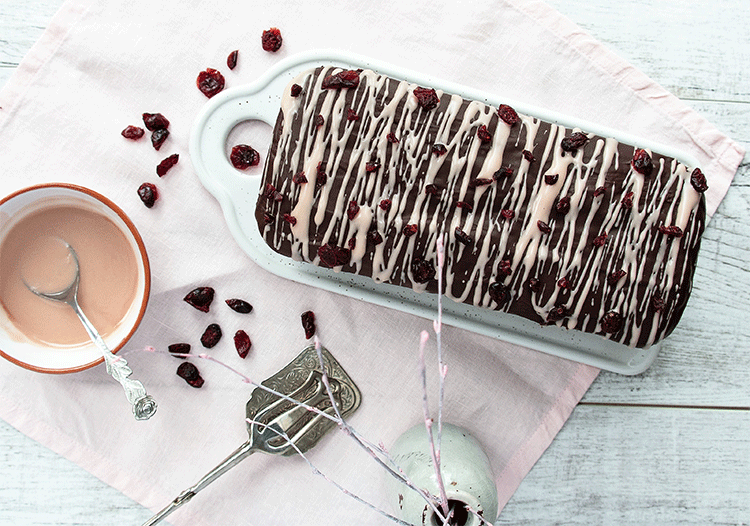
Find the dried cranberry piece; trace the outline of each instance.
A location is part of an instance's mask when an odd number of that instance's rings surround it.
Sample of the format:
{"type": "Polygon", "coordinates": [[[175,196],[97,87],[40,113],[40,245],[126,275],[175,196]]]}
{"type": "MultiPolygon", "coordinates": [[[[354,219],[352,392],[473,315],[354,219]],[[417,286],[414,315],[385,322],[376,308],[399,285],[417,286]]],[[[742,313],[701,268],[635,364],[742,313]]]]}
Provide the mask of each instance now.
{"type": "Polygon", "coordinates": [[[561,147],[564,151],[569,152],[574,152],[588,141],[587,135],[581,132],[574,132],[570,137],[566,137],[562,139],[561,143],[561,147]]]}
{"type": "Polygon", "coordinates": [[[325,244],[318,248],[317,254],[322,264],[328,268],[332,268],[348,264],[351,258],[351,251],[345,247],[333,246],[325,244]]]}
{"type": "Polygon", "coordinates": [[[235,298],[225,300],[225,303],[234,311],[239,313],[246,314],[252,312],[253,306],[246,301],[241,299],[235,298]]]}
{"type": "Polygon", "coordinates": [[[219,71],[212,68],[207,68],[206,70],[200,72],[196,80],[197,87],[206,97],[210,98],[222,91],[225,85],[225,80],[223,76],[219,71]]]}
{"type": "Polygon", "coordinates": [[[319,164],[318,170],[316,176],[315,186],[316,190],[322,187],[326,184],[327,180],[327,175],[324,171],[320,170],[320,166],[319,164]]]}
{"type": "Polygon", "coordinates": [[[301,321],[303,328],[305,332],[305,338],[308,339],[312,338],[316,332],[315,315],[313,311],[309,310],[301,314],[301,321]]]}
{"type": "Polygon", "coordinates": [[[355,70],[345,70],[333,75],[326,76],[321,84],[322,89],[331,89],[354,88],[358,86],[359,82],[359,71],[355,70]]]}
{"type": "Polygon", "coordinates": [[[399,139],[395,134],[391,132],[392,133],[387,134],[386,139],[389,142],[395,144],[399,143],[399,139]]]}
{"type": "Polygon", "coordinates": [[[532,163],[536,160],[532,153],[528,150],[523,150],[522,153],[523,157],[530,163],[532,163]]]}
{"type": "Polygon", "coordinates": [[[282,44],[282,38],[280,30],[277,28],[273,27],[268,30],[263,31],[261,40],[263,50],[270,52],[275,52],[279,50],[282,44]]]}
{"type": "Polygon", "coordinates": [[[540,280],[536,278],[530,278],[527,282],[527,286],[532,293],[537,293],[541,290],[542,284],[540,280]]]}
{"type": "Polygon", "coordinates": [[[144,124],[149,131],[155,131],[159,129],[167,129],[171,123],[160,113],[143,113],[142,117],[144,124]]]}
{"type": "Polygon", "coordinates": [[[493,174],[493,178],[496,182],[502,178],[507,178],[513,175],[513,170],[512,166],[508,165],[507,167],[504,167],[500,169],[493,174]]]}
{"type": "Polygon", "coordinates": [[[124,129],[122,130],[121,135],[126,138],[132,140],[137,140],[143,137],[145,131],[141,128],[133,125],[129,125],[124,129]]]}
{"type": "Polygon", "coordinates": [[[243,170],[259,164],[260,160],[260,155],[255,149],[248,145],[244,144],[238,144],[233,147],[230,154],[230,160],[232,164],[236,169],[243,170]]]}
{"type": "Polygon", "coordinates": [[[444,155],[447,151],[447,147],[445,145],[441,144],[434,144],[431,149],[432,153],[438,156],[444,155]]]}
{"type": "Polygon", "coordinates": [[[416,283],[423,284],[427,283],[435,278],[436,270],[432,261],[426,260],[419,258],[412,259],[411,268],[413,279],[416,283]]]}
{"type": "Polygon", "coordinates": [[[377,171],[380,167],[380,163],[377,159],[373,161],[365,163],[365,171],[368,173],[372,173],[377,171]]]}
{"type": "Polygon", "coordinates": [[[360,208],[356,201],[350,201],[347,211],[347,215],[350,220],[354,220],[360,210],[360,208]]]}
{"type": "Polygon", "coordinates": [[[497,113],[500,118],[507,124],[511,126],[515,125],[519,120],[519,117],[516,111],[511,107],[502,103],[498,108],[497,113]]]}
{"type": "Polygon", "coordinates": [[[236,67],[237,63],[238,55],[238,50],[233,50],[227,57],[227,61],[226,59],[227,67],[231,70],[232,70],[236,67]]]}
{"type": "Polygon", "coordinates": [[[290,214],[286,213],[283,215],[283,219],[292,226],[295,226],[297,222],[297,218],[290,214]]]}
{"type": "Polygon", "coordinates": [[[291,86],[290,91],[290,95],[295,98],[298,97],[302,92],[303,87],[296,83],[291,86]]]}
{"type": "Polygon", "coordinates": [[[493,183],[493,179],[485,178],[476,178],[472,180],[471,180],[468,187],[473,188],[489,185],[493,183]]]}
{"type": "Polygon", "coordinates": [[[515,216],[515,211],[513,210],[508,209],[505,209],[501,210],[500,214],[502,218],[508,220],[512,220],[515,216]]]}
{"type": "Polygon", "coordinates": [[[308,182],[307,178],[304,172],[305,171],[300,171],[292,177],[292,181],[296,184],[304,184],[308,182]]]}
{"type": "Polygon", "coordinates": [[[626,276],[626,271],[622,269],[621,269],[611,272],[607,278],[607,279],[611,286],[612,285],[616,285],[622,278],[626,276]]]}
{"type": "Polygon", "coordinates": [[[347,120],[350,121],[355,121],[359,120],[359,116],[355,110],[351,108],[347,108],[347,120]]]}
{"type": "Polygon", "coordinates": [[[480,140],[485,143],[490,142],[492,139],[492,135],[487,129],[486,125],[482,124],[478,129],[477,131],[477,135],[480,140]]]}
{"type": "Polygon", "coordinates": [[[494,282],[489,285],[488,289],[488,293],[491,299],[495,301],[499,305],[504,304],[510,297],[510,291],[509,287],[499,282],[494,282]]]}
{"type": "Polygon", "coordinates": [[[200,388],[204,384],[204,380],[201,376],[199,371],[195,365],[189,362],[183,362],[177,369],[176,374],[183,379],[190,385],[195,388],[200,388]]]}
{"type": "Polygon", "coordinates": [[[633,205],[634,192],[627,192],[624,196],[621,202],[623,208],[628,209],[632,209],[633,205]]]}
{"type": "Polygon", "coordinates": [[[604,194],[606,190],[606,185],[605,187],[604,185],[599,187],[594,190],[593,195],[594,197],[598,197],[604,194]]]}
{"type": "Polygon", "coordinates": [[[418,231],[418,225],[416,224],[407,224],[407,225],[403,227],[402,232],[406,237],[410,237],[417,233],[418,231]]]}
{"type": "Polygon", "coordinates": [[[273,185],[269,183],[267,183],[261,195],[270,201],[279,202],[283,200],[283,194],[277,191],[273,185]]]}
{"type": "Polygon", "coordinates": [[[434,184],[427,184],[425,188],[425,193],[429,195],[440,195],[441,191],[440,187],[434,184]]]}
{"type": "Polygon", "coordinates": [[[499,270],[499,273],[506,276],[510,276],[512,273],[511,262],[509,259],[505,259],[500,262],[499,270]]]}
{"type": "Polygon", "coordinates": [[[563,289],[569,289],[571,286],[570,280],[566,277],[561,277],[557,282],[557,286],[563,289]]]}
{"type": "Polygon", "coordinates": [[[708,188],[706,177],[699,168],[695,168],[691,175],[690,182],[693,187],[697,192],[702,193],[709,189],[708,188]]]}
{"type": "Polygon", "coordinates": [[[656,292],[652,298],[651,303],[652,307],[655,312],[660,312],[664,309],[666,305],[665,301],[661,295],[656,292]]]}
{"type": "Polygon", "coordinates": [[[550,226],[546,223],[540,220],[536,223],[540,231],[545,234],[549,234],[552,230],[550,226]]]}
{"type": "Polygon", "coordinates": [[[473,241],[471,237],[459,227],[456,227],[454,232],[457,241],[464,245],[470,245],[473,241]]]}
{"type": "Polygon", "coordinates": [[[602,330],[606,333],[612,334],[618,332],[622,328],[624,321],[623,316],[619,313],[615,311],[609,311],[601,318],[600,322],[602,330]]]}
{"type": "Polygon", "coordinates": [[[606,243],[608,235],[606,232],[604,232],[598,236],[596,236],[592,242],[592,244],[596,247],[601,247],[606,243]]]}
{"type": "Polygon", "coordinates": [[[325,121],[322,115],[320,114],[319,113],[316,117],[315,122],[316,127],[320,127],[324,125],[325,121]]]}
{"type": "Polygon", "coordinates": [[[186,356],[181,356],[189,354],[191,349],[191,345],[187,343],[175,343],[177,344],[172,344],[168,346],[168,352],[177,358],[185,360],[186,356]]]}
{"type": "Polygon", "coordinates": [[[244,359],[248,354],[251,348],[252,344],[250,338],[244,330],[237,330],[234,336],[234,344],[240,358],[244,359]]]}
{"type": "Polygon", "coordinates": [[[264,224],[269,224],[275,221],[275,217],[274,215],[267,212],[264,212],[264,224]]]}
{"type": "Polygon", "coordinates": [[[417,99],[418,105],[426,110],[431,110],[435,108],[439,104],[440,100],[435,90],[431,88],[418,87],[414,89],[413,93],[417,99]]]}
{"type": "Polygon", "coordinates": [[[566,197],[560,198],[555,205],[555,209],[557,213],[563,215],[567,214],[570,210],[571,206],[571,201],[570,197],[566,197]]]}
{"type": "Polygon", "coordinates": [[[222,336],[222,331],[220,327],[217,323],[211,323],[205,330],[200,340],[202,345],[206,348],[212,348],[218,343],[222,336]]]}
{"type": "Polygon", "coordinates": [[[568,316],[568,310],[566,306],[562,305],[558,305],[548,312],[547,319],[547,323],[553,323],[561,320],[568,316]]]}
{"type": "Polygon", "coordinates": [[[347,242],[347,247],[351,250],[353,251],[356,247],[356,237],[351,237],[347,242]]]}
{"type": "Polygon", "coordinates": [[[152,146],[158,151],[169,135],[171,133],[166,129],[158,129],[153,131],[151,137],[152,146]]]}
{"type": "Polygon", "coordinates": [[[150,183],[143,183],[138,189],[138,194],[141,200],[146,207],[149,208],[153,207],[155,203],[159,196],[157,188],[154,184],[150,183]]]}
{"type": "Polygon", "coordinates": [[[205,313],[209,312],[210,306],[214,298],[215,292],[212,287],[205,286],[201,287],[198,287],[189,292],[182,300],[186,302],[195,308],[205,313]]]}
{"type": "Polygon", "coordinates": [[[388,199],[384,199],[380,201],[379,206],[382,210],[386,211],[390,210],[392,204],[391,200],[388,199]]]}
{"type": "Polygon", "coordinates": [[[470,203],[464,201],[460,201],[456,203],[457,207],[465,210],[469,213],[473,211],[473,205],[470,203]]]}
{"type": "Polygon", "coordinates": [[[674,237],[678,238],[683,236],[683,232],[681,228],[677,226],[665,226],[663,225],[658,227],[659,232],[665,235],[670,237],[674,237]]]}
{"type": "Polygon", "coordinates": [[[179,159],[179,154],[173,154],[168,157],[162,160],[156,168],[156,172],[159,177],[163,176],[175,165],[176,165],[179,159]]]}
{"type": "Polygon", "coordinates": [[[650,176],[653,170],[653,165],[651,157],[645,150],[641,149],[636,149],[634,155],[633,159],[631,163],[633,168],[639,173],[645,176],[650,176]]]}
{"type": "Polygon", "coordinates": [[[549,185],[553,185],[557,183],[559,176],[557,173],[552,173],[550,174],[546,174],[544,177],[545,183],[549,185]]]}
{"type": "Polygon", "coordinates": [[[371,244],[377,245],[383,242],[383,239],[381,235],[377,230],[378,229],[370,229],[367,234],[367,238],[368,242],[373,243],[371,244]]]}

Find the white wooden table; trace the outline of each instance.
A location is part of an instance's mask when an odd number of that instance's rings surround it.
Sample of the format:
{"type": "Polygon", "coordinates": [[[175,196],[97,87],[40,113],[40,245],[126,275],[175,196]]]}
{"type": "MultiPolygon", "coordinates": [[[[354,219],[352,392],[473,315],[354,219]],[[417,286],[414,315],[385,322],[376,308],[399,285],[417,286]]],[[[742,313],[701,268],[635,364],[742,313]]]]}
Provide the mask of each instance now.
{"type": "MultiPolygon", "coordinates": [[[[706,231],[689,308],[653,366],[646,373],[632,378],[602,372],[546,453],[535,466],[498,519],[498,524],[526,525],[749,525],[750,517],[750,155],[746,157],[730,190],[706,231]]],[[[691,106],[750,150],[750,10],[743,0],[640,0],[548,0],[552,5],[691,106]]],[[[0,421],[0,526],[57,525],[141,524],[151,514],[127,497],[0,421]]],[[[0,0],[0,87],[10,78],[16,65],[41,34],[63,0],[0,0]]]]}

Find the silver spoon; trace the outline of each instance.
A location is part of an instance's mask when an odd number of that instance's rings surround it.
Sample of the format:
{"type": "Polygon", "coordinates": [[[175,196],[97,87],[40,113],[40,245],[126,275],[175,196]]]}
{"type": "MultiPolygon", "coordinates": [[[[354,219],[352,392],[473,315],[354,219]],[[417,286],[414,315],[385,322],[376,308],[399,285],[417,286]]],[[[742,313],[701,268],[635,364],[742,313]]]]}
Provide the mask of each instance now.
{"type": "Polygon", "coordinates": [[[124,358],[114,355],[93,325],[84,314],[78,302],[77,296],[80,280],[80,267],[76,252],[67,242],[59,238],[54,238],[68,249],[69,258],[63,263],[71,268],[62,270],[70,270],[69,275],[73,279],[59,290],[41,290],[47,286],[34,285],[29,283],[26,277],[23,278],[24,283],[28,289],[38,296],[50,300],[65,303],[72,307],[92,341],[101,352],[105,362],[107,373],[120,383],[124,389],[127,399],[131,403],[134,415],[137,420],[147,420],[156,412],[157,406],[156,402],[146,391],[142,383],[129,378],[132,372],[124,358]]]}

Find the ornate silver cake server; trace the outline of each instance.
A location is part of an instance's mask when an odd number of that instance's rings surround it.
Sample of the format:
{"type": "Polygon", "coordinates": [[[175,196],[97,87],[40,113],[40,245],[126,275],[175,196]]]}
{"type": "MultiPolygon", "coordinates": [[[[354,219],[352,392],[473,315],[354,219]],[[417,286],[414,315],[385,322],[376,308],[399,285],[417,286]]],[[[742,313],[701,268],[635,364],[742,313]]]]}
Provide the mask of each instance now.
{"type": "MultiPolygon", "coordinates": [[[[200,491],[256,451],[287,456],[295,454],[298,448],[303,453],[317,444],[324,434],[334,426],[335,422],[292,401],[296,400],[331,415],[336,414],[323,381],[323,373],[315,346],[309,346],[284,368],[261,384],[292,399],[282,398],[257,386],[245,406],[249,439],[196,483],[182,492],[168,505],[142,525],[151,526],[157,524],[176,509],[190,500],[200,491]]],[[[332,395],[342,416],[347,416],[357,409],[361,402],[361,392],[328,350],[321,348],[322,356],[332,395]]]]}

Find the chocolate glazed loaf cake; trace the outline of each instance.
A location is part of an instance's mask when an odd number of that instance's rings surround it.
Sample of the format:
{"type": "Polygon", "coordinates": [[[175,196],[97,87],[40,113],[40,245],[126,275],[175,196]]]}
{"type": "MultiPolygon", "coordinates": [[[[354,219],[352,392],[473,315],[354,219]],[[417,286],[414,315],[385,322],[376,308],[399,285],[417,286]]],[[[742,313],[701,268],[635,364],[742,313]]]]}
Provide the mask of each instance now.
{"type": "Polygon", "coordinates": [[[687,304],[704,222],[706,180],[700,170],[655,152],[521,114],[505,104],[496,107],[377,74],[372,71],[321,67],[300,74],[287,88],[273,134],[255,215],[262,237],[274,251],[292,258],[420,291],[437,292],[437,237],[445,239],[444,293],[456,301],[518,315],[539,322],[602,335],[627,346],[648,347],[672,332],[687,304]]]}

